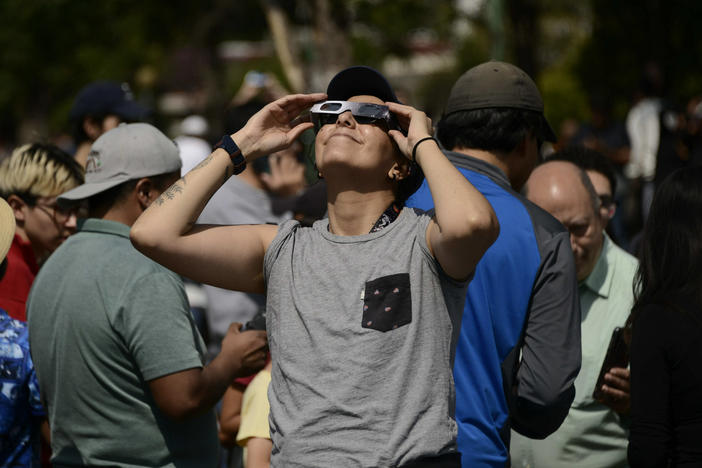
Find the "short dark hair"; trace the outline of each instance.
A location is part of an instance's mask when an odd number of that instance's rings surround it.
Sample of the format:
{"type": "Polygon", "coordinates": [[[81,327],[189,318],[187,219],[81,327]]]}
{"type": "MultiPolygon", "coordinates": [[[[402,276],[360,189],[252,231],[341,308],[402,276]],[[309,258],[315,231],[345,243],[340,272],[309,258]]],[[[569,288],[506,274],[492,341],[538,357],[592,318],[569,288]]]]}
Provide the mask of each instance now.
{"type": "Polygon", "coordinates": [[[632,318],[646,305],[655,304],[674,307],[687,300],[693,300],[697,307],[702,306],[702,229],[702,166],[678,169],[665,178],[655,193],[644,229],[640,250],[640,262],[635,278],[634,302],[632,318]]]}
{"type": "Polygon", "coordinates": [[[95,217],[97,213],[101,213],[120,203],[125,200],[134,189],[139,180],[146,178],[150,179],[161,191],[165,190],[168,183],[171,179],[180,175],[179,171],[128,180],[116,186],[92,196],[88,200],[90,217],[95,217]]]}
{"type": "Polygon", "coordinates": [[[437,136],[443,147],[449,150],[456,148],[470,148],[496,152],[508,153],[515,149],[529,134],[542,135],[543,116],[537,111],[509,108],[487,108],[481,109],[454,112],[441,118],[437,126],[437,136]]]}
{"type": "Polygon", "coordinates": [[[548,161],[556,160],[572,162],[583,170],[598,172],[607,178],[610,184],[613,196],[616,191],[616,175],[614,167],[611,161],[603,154],[595,150],[579,145],[572,145],[547,157],[548,161]]]}

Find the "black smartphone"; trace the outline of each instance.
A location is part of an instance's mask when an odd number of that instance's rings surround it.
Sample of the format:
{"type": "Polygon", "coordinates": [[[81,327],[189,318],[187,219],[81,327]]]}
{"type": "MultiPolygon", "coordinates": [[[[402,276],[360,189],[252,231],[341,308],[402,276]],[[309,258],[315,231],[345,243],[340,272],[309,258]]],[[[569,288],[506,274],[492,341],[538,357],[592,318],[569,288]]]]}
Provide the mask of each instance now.
{"type": "Polygon", "coordinates": [[[247,322],[241,327],[240,331],[255,330],[266,330],[266,321],[265,312],[261,309],[251,320],[247,322]]]}
{"type": "Polygon", "coordinates": [[[602,392],[601,388],[605,383],[604,376],[611,368],[615,367],[626,368],[629,362],[629,353],[630,329],[623,327],[616,327],[613,331],[609,344],[593,393],[593,397],[598,400],[604,396],[602,392]]]}

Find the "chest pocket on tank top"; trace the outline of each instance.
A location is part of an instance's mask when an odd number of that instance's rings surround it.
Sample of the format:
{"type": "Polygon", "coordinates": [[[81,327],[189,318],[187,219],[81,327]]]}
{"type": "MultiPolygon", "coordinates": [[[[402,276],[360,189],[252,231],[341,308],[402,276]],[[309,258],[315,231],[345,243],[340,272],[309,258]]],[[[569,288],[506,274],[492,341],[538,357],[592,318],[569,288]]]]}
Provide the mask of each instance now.
{"type": "Polygon", "coordinates": [[[364,302],[361,327],[384,332],[390,331],[411,323],[412,319],[412,309],[409,273],[403,273],[381,277],[365,283],[364,302]]]}

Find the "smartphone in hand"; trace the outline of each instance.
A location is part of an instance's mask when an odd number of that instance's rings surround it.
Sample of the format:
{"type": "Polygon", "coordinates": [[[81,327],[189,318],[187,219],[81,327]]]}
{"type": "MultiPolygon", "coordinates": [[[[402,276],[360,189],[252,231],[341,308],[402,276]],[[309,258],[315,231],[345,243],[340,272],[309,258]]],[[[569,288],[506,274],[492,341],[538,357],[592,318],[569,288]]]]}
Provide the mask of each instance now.
{"type": "Polygon", "coordinates": [[[626,368],[629,363],[629,353],[630,329],[623,327],[616,327],[613,331],[609,344],[593,393],[593,397],[597,400],[601,400],[604,396],[602,391],[602,387],[605,383],[604,377],[607,372],[614,367],[626,368]]]}
{"type": "Polygon", "coordinates": [[[266,330],[266,318],[264,310],[259,310],[255,316],[251,320],[247,322],[241,327],[240,331],[255,330],[266,330]]]}

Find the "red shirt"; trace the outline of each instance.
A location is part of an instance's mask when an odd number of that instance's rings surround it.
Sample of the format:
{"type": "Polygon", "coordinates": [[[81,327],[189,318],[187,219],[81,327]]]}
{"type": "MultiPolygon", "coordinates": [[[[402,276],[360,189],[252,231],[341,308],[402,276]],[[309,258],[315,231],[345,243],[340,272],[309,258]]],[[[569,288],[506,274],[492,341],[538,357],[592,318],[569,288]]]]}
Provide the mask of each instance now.
{"type": "Polygon", "coordinates": [[[23,241],[16,233],[7,256],[8,265],[4,276],[0,281],[0,308],[6,310],[11,317],[18,320],[26,321],[26,301],[32,284],[39,269],[30,243],[23,241]]]}

